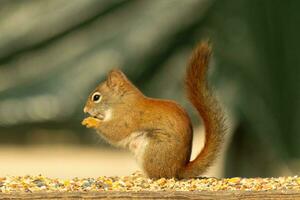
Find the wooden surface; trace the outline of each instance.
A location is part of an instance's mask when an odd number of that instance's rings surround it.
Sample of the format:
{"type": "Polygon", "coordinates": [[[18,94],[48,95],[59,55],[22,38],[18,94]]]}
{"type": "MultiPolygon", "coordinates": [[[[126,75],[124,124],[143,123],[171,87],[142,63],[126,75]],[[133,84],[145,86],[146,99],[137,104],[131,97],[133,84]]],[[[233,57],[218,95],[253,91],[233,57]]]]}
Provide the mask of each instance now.
{"type": "Polygon", "coordinates": [[[197,192],[145,192],[108,192],[89,192],[85,193],[71,192],[66,193],[62,192],[47,193],[15,194],[0,194],[0,200],[5,199],[62,199],[82,199],[80,198],[89,199],[200,199],[204,200],[211,199],[222,199],[226,200],[237,199],[289,199],[300,199],[300,190],[296,191],[262,191],[258,192],[248,191],[227,191],[209,192],[205,191],[197,192]]]}

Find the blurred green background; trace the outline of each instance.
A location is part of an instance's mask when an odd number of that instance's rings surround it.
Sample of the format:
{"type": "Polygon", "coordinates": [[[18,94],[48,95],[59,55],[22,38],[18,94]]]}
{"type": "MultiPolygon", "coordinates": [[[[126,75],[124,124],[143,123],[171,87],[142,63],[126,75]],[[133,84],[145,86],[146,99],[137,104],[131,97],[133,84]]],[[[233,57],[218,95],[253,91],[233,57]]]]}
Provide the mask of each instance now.
{"type": "MultiPolygon", "coordinates": [[[[213,44],[214,52],[211,63],[210,80],[227,112],[229,129],[227,145],[222,166],[223,176],[265,176],[294,175],[300,173],[300,37],[300,1],[294,0],[283,1],[279,0],[148,0],[39,0],[0,0],[0,146],[7,147],[24,148],[36,145],[71,145],[79,147],[110,147],[93,132],[81,126],[80,122],[84,118],[83,109],[87,96],[99,82],[103,81],[109,69],[120,67],[136,85],[147,95],[152,97],[173,99],[181,103],[191,114],[195,127],[201,125],[192,107],[186,99],[183,87],[183,81],[186,63],[193,48],[198,41],[209,38],[213,44]]],[[[1,162],[10,162],[6,156],[1,162]]],[[[0,151],[5,155],[5,147],[0,151]]],[[[18,155],[20,151],[10,156],[18,155]]]]}

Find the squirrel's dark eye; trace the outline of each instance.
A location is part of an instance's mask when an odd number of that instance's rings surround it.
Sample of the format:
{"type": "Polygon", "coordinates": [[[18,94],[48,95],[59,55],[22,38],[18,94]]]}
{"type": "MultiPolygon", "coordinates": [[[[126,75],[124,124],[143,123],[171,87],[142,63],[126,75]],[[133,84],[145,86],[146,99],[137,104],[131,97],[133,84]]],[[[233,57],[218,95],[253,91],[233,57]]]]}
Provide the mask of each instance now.
{"type": "Polygon", "coordinates": [[[98,101],[100,99],[100,95],[94,95],[93,100],[94,101],[98,101]]]}
{"type": "Polygon", "coordinates": [[[92,96],[92,101],[96,103],[99,103],[100,102],[102,97],[100,93],[99,92],[95,92],[92,96]]]}

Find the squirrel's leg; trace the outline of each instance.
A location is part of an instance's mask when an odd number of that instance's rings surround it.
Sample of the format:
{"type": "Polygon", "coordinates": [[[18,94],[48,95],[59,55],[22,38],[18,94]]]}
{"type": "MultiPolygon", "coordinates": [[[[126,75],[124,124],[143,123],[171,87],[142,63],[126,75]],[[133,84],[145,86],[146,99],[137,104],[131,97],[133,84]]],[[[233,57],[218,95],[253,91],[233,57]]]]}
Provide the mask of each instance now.
{"type": "Polygon", "coordinates": [[[163,177],[168,178],[176,178],[178,173],[186,164],[190,158],[190,150],[183,141],[181,141],[180,137],[176,137],[176,134],[166,134],[160,132],[159,134],[151,133],[149,137],[149,141],[144,153],[142,166],[145,173],[151,178],[159,178],[163,177]]]}

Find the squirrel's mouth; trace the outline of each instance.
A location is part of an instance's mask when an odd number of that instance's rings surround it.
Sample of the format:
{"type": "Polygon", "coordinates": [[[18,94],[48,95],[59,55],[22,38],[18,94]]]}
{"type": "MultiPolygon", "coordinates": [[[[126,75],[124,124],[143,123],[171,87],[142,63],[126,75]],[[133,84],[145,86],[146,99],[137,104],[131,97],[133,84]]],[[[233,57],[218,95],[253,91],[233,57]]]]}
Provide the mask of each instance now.
{"type": "Polygon", "coordinates": [[[90,114],[91,117],[96,118],[102,120],[104,120],[105,116],[102,114],[98,113],[97,115],[92,115],[90,114]]]}
{"type": "Polygon", "coordinates": [[[104,120],[105,116],[104,114],[97,112],[92,111],[94,110],[89,110],[86,106],[84,109],[84,113],[86,113],[90,115],[90,117],[92,117],[100,120],[104,120]]]}

